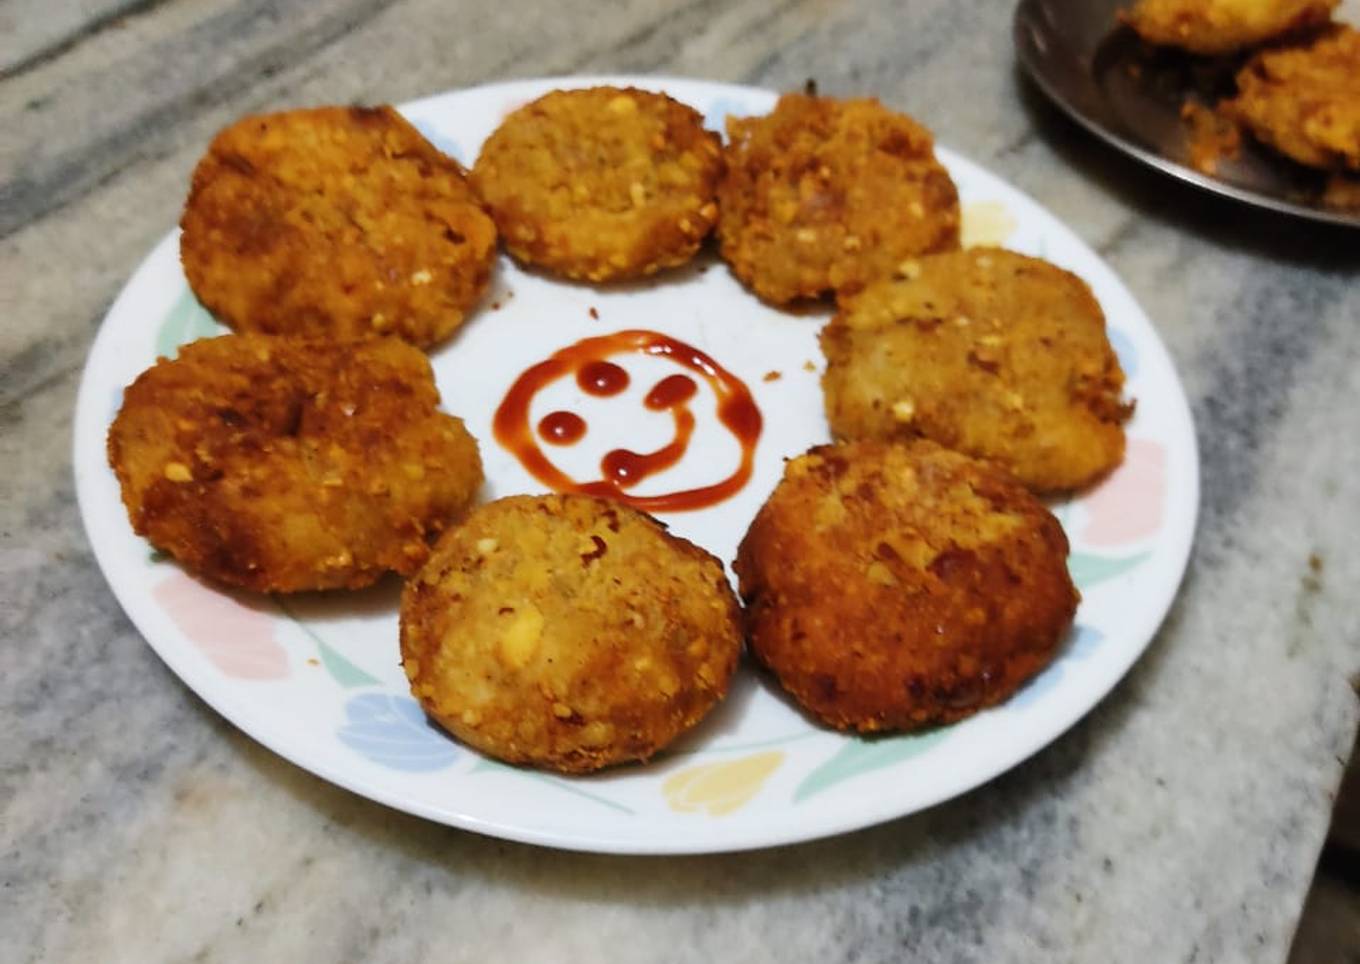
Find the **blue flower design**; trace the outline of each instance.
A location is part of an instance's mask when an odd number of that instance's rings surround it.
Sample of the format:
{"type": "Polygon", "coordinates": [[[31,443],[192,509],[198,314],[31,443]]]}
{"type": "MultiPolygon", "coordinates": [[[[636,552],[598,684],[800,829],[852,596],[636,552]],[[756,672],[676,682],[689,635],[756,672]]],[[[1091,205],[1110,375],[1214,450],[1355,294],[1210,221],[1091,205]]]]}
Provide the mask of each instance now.
{"type": "Polygon", "coordinates": [[[739,117],[757,113],[746,102],[732,97],[722,96],[713,101],[706,112],[704,122],[706,127],[721,134],[725,132],[726,117],[730,115],[739,117]]]}
{"type": "Polygon", "coordinates": [[[1075,659],[1085,659],[1093,653],[1104,638],[1104,634],[1100,630],[1087,626],[1078,626],[1075,630],[1075,637],[1071,639],[1063,655],[1075,659]]]}
{"type": "Polygon", "coordinates": [[[1108,328],[1107,334],[1109,341],[1120,361],[1120,365],[1126,376],[1131,377],[1135,374],[1138,368],[1138,354],[1131,338],[1124,331],[1114,328],[1108,328]]]}
{"type": "Polygon", "coordinates": [[[412,120],[413,126],[428,140],[442,152],[452,157],[465,167],[467,162],[464,156],[459,142],[440,131],[431,121],[423,119],[412,120]]]}
{"type": "Polygon", "coordinates": [[[226,329],[217,323],[213,316],[198,302],[191,290],[186,287],[180,298],[163,319],[156,336],[155,349],[157,356],[175,357],[180,347],[191,342],[225,333],[226,329]]]}
{"type": "Polygon", "coordinates": [[[394,769],[413,772],[433,771],[450,765],[458,757],[458,750],[452,740],[437,730],[414,700],[383,693],[365,693],[351,698],[345,705],[347,721],[337,732],[339,740],[369,760],[394,769]]]}
{"type": "Polygon", "coordinates": [[[1076,660],[1086,659],[1094,652],[1105,636],[1101,631],[1089,626],[1079,626],[1074,629],[1073,634],[1063,651],[1059,654],[1060,658],[1022,687],[1009,701],[1013,705],[1022,708],[1027,707],[1040,700],[1055,688],[1063,673],[1062,659],[1070,658],[1076,660]]]}

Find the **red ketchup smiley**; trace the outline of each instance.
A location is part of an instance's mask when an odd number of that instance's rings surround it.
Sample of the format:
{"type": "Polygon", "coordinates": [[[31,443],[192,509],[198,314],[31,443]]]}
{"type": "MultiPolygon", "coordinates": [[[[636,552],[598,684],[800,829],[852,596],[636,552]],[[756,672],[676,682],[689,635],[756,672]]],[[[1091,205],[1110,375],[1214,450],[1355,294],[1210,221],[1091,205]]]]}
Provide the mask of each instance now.
{"type": "Polygon", "coordinates": [[[610,498],[649,512],[695,510],[716,504],[739,491],[752,476],[755,449],[764,421],[747,386],[701,350],[658,332],[634,329],[585,339],[562,349],[522,373],[507,392],[493,418],[493,432],[499,444],[513,454],[534,477],[553,490],[610,498]],[[588,426],[579,415],[566,411],[552,411],[532,427],[529,415],[533,398],[547,385],[573,374],[582,391],[601,398],[622,393],[631,382],[627,371],[607,359],[626,352],[666,357],[707,383],[717,400],[717,418],[741,445],[741,460],[733,474],[711,485],[656,495],[637,496],[626,492],[647,478],[678,464],[686,455],[696,424],[689,405],[699,388],[692,374],[677,373],[660,379],[649,391],[642,404],[651,411],[671,413],[675,430],[671,441],[655,451],[641,452],[616,447],[602,458],[600,480],[580,482],[560,471],[540,448],[539,439],[556,446],[571,445],[585,436],[588,426]]]}

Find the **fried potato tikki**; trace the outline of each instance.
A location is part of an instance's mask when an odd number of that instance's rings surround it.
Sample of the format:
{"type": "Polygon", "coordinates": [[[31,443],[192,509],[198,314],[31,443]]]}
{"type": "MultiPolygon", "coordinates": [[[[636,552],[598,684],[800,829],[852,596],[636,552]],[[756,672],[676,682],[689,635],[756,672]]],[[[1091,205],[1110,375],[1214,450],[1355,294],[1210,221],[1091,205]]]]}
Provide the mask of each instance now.
{"type": "Polygon", "coordinates": [[[1177,47],[1197,54],[1213,56],[1231,54],[1298,31],[1327,22],[1341,0],[1140,0],[1122,17],[1142,38],[1155,45],[1177,47]]]}
{"type": "Polygon", "coordinates": [[[471,175],[474,186],[492,213],[508,251],[519,260],[567,278],[595,282],[636,278],[689,261],[717,219],[714,195],[722,164],[719,137],[703,128],[700,114],[667,96],[632,88],[601,87],[554,91],[511,113],[485,143],[471,175]]]}
{"type": "Polygon", "coordinates": [[[1081,488],[1121,462],[1125,445],[1123,424],[1133,409],[1120,398],[1125,377],[1107,338],[1102,310],[1084,281],[1050,263],[997,248],[979,247],[905,262],[898,277],[871,286],[846,302],[820,336],[827,363],[823,381],[826,409],[834,436],[846,439],[924,436],[961,452],[998,461],[1035,492],[1054,493],[1081,488]]]}
{"type": "Polygon", "coordinates": [[[187,344],[175,360],[161,359],[129,387],[108,436],[108,452],[134,530],[191,570],[220,582],[266,593],[365,587],[389,571],[410,575],[429,557],[429,543],[471,500],[483,479],[477,444],[457,418],[435,411],[439,398],[427,358],[411,345],[389,338],[346,343],[255,335],[230,335],[187,344]]]}
{"type": "Polygon", "coordinates": [[[934,157],[932,134],[911,118],[892,112],[873,99],[844,100],[787,93],[768,117],[728,118],[727,172],[719,190],[721,253],[737,276],[767,302],[782,304],[834,291],[842,294],[888,274],[906,257],[959,247],[960,215],[957,191],[947,172],[934,157]]]}
{"type": "Polygon", "coordinates": [[[1005,699],[1050,661],[1071,624],[1079,598],[1066,568],[1068,544],[1060,524],[1036,498],[1000,469],[924,441],[901,443],[869,441],[818,447],[786,464],[784,477],[756,517],[740,547],[736,563],[752,652],[812,716],[836,729],[869,732],[913,729],[957,720],[1005,699]]]}
{"type": "Polygon", "coordinates": [[[1302,46],[1267,51],[1257,55],[1237,75],[1238,95],[1219,109],[1247,127],[1257,138],[1304,165],[1333,170],[1360,171],[1360,30],[1340,26],[1302,46]]]}
{"type": "Polygon", "coordinates": [[[497,247],[494,225],[473,197],[460,164],[439,152],[392,108],[333,107],[243,118],[218,134],[196,168],[181,222],[181,261],[198,300],[235,331],[346,339],[390,333],[425,348],[449,337],[486,289],[497,247]]]}
{"type": "Polygon", "coordinates": [[[406,585],[401,606],[401,652],[412,690],[427,712],[460,740],[500,760],[569,772],[585,772],[621,762],[647,759],[701,719],[726,692],[742,646],[739,606],[719,561],[687,541],[671,536],[652,518],[620,504],[577,495],[513,496],[479,507],[441,540],[426,567],[406,585]]]}

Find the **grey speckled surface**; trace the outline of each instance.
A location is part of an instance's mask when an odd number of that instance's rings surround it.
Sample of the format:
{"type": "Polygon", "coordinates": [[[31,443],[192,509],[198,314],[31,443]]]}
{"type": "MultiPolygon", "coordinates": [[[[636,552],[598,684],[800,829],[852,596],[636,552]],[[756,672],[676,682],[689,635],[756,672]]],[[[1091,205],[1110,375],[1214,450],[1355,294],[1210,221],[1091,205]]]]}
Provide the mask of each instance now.
{"type": "Polygon", "coordinates": [[[1360,447],[1355,443],[1360,385],[1360,235],[1275,220],[1191,194],[1096,145],[1048,109],[1015,75],[1007,3],[811,0],[766,4],[559,1],[555,4],[227,0],[49,5],[1,0],[5,70],[0,76],[0,560],[0,960],[598,960],[1283,961],[1297,921],[1358,715],[1350,678],[1360,667],[1360,614],[1345,598],[1360,581],[1360,447]],[[175,219],[193,160],[214,129],[246,110],[325,101],[398,100],[479,81],[576,71],[653,71],[790,88],[813,76],[830,93],[872,92],[926,120],[945,142],[1030,191],[1111,261],[1162,331],[1192,398],[1203,452],[1204,494],[1198,545],[1178,605],[1144,660],[1094,713],[1044,752],[987,787],[924,814],[834,840],[757,854],[662,860],[573,856],[485,839],[408,818],[347,794],[272,756],[220,720],[168,673],[128,624],[95,568],[75,513],[69,463],[69,420],[81,363],[102,313],[144,251],[175,219]]]}

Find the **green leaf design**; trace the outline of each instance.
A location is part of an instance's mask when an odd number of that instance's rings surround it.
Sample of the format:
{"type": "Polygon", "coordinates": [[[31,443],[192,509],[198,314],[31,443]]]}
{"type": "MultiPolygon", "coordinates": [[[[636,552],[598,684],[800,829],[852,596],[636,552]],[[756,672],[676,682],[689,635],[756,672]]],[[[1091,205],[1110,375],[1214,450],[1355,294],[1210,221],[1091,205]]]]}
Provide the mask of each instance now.
{"type": "Polygon", "coordinates": [[[1069,571],[1078,588],[1085,589],[1120,575],[1140,565],[1150,557],[1151,552],[1145,552],[1125,557],[1112,557],[1081,553],[1075,553],[1070,556],[1068,562],[1069,571]]]}
{"type": "Polygon", "coordinates": [[[352,688],[361,686],[380,685],[381,681],[361,669],[324,641],[309,625],[299,618],[279,596],[274,596],[273,600],[280,612],[300,629],[317,645],[322,664],[336,682],[344,688],[352,688]]]}
{"type": "Polygon", "coordinates": [[[323,665],[337,683],[346,688],[373,685],[378,685],[380,681],[364,671],[345,658],[337,651],[312,634],[316,640],[323,665]]]}
{"type": "Polygon", "coordinates": [[[201,306],[190,290],[186,288],[179,300],[167,314],[156,336],[155,349],[157,356],[172,357],[180,346],[189,342],[221,333],[224,329],[218,325],[209,312],[201,306]]]}
{"type": "Polygon", "coordinates": [[[849,739],[840,750],[805,777],[794,792],[793,803],[799,803],[818,793],[857,775],[893,765],[924,752],[940,742],[948,732],[948,728],[941,727],[922,733],[902,736],[849,739]]]}
{"type": "Polygon", "coordinates": [[[508,765],[483,756],[468,774],[475,774],[481,772],[495,772],[511,774],[546,784],[564,792],[586,799],[605,807],[633,817],[637,813],[631,808],[580,788],[576,783],[560,778],[553,777],[536,771],[508,765]]]}
{"type": "Polygon", "coordinates": [[[745,752],[752,750],[784,745],[824,735],[820,730],[810,729],[802,732],[761,740],[715,747],[706,746],[696,749],[675,751],[664,748],[651,759],[658,761],[676,758],[745,752]]]}

